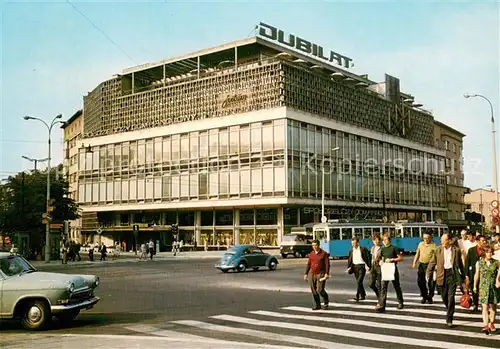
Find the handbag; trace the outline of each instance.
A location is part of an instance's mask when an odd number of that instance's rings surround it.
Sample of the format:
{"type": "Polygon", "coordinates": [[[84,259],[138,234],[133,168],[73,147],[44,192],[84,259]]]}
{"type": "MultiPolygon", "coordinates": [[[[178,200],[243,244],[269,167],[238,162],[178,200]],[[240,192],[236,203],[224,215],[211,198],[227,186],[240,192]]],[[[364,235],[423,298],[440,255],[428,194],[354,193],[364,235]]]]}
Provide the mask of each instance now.
{"type": "Polygon", "coordinates": [[[466,309],[469,309],[471,306],[472,301],[472,297],[469,294],[469,286],[468,282],[465,283],[464,292],[460,299],[460,306],[466,309]]]}

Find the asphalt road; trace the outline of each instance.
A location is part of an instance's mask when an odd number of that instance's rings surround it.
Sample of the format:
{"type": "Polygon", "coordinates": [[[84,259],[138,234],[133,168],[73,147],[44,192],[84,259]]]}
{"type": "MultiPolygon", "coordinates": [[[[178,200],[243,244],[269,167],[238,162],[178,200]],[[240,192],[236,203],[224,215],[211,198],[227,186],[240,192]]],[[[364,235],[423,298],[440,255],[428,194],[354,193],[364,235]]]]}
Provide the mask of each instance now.
{"type": "MultiPolygon", "coordinates": [[[[332,261],[331,278],[327,286],[332,305],[330,310],[312,313],[310,295],[307,284],[302,279],[306,259],[281,260],[277,270],[273,272],[267,270],[224,274],[213,268],[215,260],[184,260],[132,261],[68,267],[57,265],[41,266],[40,270],[77,274],[98,274],[101,281],[97,294],[102,299],[93,310],[82,312],[73,324],[64,326],[55,320],[50,330],[29,336],[31,341],[48,334],[56,338],[60,335],[151,335],[168,337],[181,334],[196,341],[199,337],[262,344],[285,345],[291,347],[316,347],[341,349],[370,348],[454,348],[500,347],[500,335],[486,336],[480,333],[480,314],[473,315],[457,306],[457,328],[451,329],[446,328],[442,305],[436,295],[434,305],[420,305],[416,283],[416,272],[410,268],[410,257],[399,266],[405,298],[405,310],[395,310],[395,303],[389,303],[387,311],[382,317],[374,313],[375,299],[371,290],[366,287],[368,296],[366,301],[357,304],[351,301],[355,293],[354,277],[346,273],[346,261],[332,261]],[[304,343],[306,338],[314,338],[317,342],[304,343]]],[[[26,337],[26,332],[15,322],[0,322],[0,348],[26,337]]],[[[394,295],[390,294],[388,299],[396,301],[394,295]]]]}

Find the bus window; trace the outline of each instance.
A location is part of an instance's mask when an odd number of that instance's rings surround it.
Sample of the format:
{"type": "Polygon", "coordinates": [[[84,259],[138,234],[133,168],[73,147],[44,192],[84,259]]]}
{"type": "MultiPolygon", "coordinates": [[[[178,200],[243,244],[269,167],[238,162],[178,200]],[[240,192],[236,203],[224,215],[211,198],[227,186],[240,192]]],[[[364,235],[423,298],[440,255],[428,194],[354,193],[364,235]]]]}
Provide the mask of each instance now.
{"type": "Polygon", "coordinates": [[[330,240],[340,240],[340,228],[330,228],[330,240]]]}
{"type": "Polygon", "coordinates": [[[414,227],[410,229],[412,229],[412,237],[420,237],[420,228],[418,227],[414,227]]]}
{"type": "Polygon", "coordinates": [[[363,240],[363,228],[354,228],[354,236],[361,240],[362,238],[363,240]]]}
{"type": "Polygon", "coordinates": [[[315,239],[318,240],[326,240],[327,238],[326,231],[324,230],[316,230],[315,233],[315,239]]]}
{"type": "Polygon", "coordinates": [[[372,234],[372,228],[371,228],[368,227],[363,229],[363,238],[371,238],[372,234]]]}
{"type": "Polygon", "coordinates": [[[403,237],[411,237],[412,235],[411,230],[412,229],[408,227],[404,227],[403,230],[403,237]]]}
{"type": "Polygon", "coordinates": [[[352,228],[342,228],[341,231],[341,239],[344,240],[350,240],[352,238],[353,234],[352,232],[352,228]]]}

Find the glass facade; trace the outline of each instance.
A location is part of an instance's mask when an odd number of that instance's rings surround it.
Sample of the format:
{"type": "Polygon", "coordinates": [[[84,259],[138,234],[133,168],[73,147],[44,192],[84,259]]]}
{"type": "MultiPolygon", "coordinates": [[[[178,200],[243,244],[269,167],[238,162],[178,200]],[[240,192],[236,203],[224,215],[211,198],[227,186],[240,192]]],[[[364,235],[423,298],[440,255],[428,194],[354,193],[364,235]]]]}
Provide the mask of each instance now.
{"type": "Polygon", "coordinates": [[[445,199],[446,181],[444,175],[444,158],[426,152],[366,138],[360,136],[288,119],[287,126],[288,188],[287,197],[308,198],[321,198],[323,171],[325,183],[325,199],[378,203],[384,203],[418,206],[443,206],[445,199]]]}
{"type": "Polygon", "coordinates": [[[285,120],[276,120],[182,134],[172,135],[93,147],[91,152],[86,152],[81,148],[79,155],[79,201],[83,204],[112,204],[182,201],[193,200],[285,196],[286,173],[285,162],[285,120]]]}

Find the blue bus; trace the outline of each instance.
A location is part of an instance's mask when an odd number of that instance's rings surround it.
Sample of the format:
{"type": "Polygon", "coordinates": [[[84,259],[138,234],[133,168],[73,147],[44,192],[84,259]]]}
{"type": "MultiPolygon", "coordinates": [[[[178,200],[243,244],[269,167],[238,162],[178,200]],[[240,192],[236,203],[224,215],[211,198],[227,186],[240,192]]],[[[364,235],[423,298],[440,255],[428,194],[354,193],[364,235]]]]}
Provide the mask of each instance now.
{"type": "Polygon", "coordinates": [[[448,225],[431,222],[423,222],[417,223],[413,222],[401,221],[388,223],[380,222],[367,222],[369,221],[356,222],[344,220],[330,220],[326,223],[321,223],[313,225],[313,237],[320,241],[320,247],[335,258],[343,258],[348,257],[349,250],[351,249],[351,238],[358,237],[360,241],[360,245],[371,248],[372,244],[371,235],[377,233],[381,236],[385,233],[389,233],[392,239],[392,244],[397,247],[405,253],[414,253],[425,232],[432,232],[434,242],[439,245],[441,235],[448,232],[448,225]]]}

